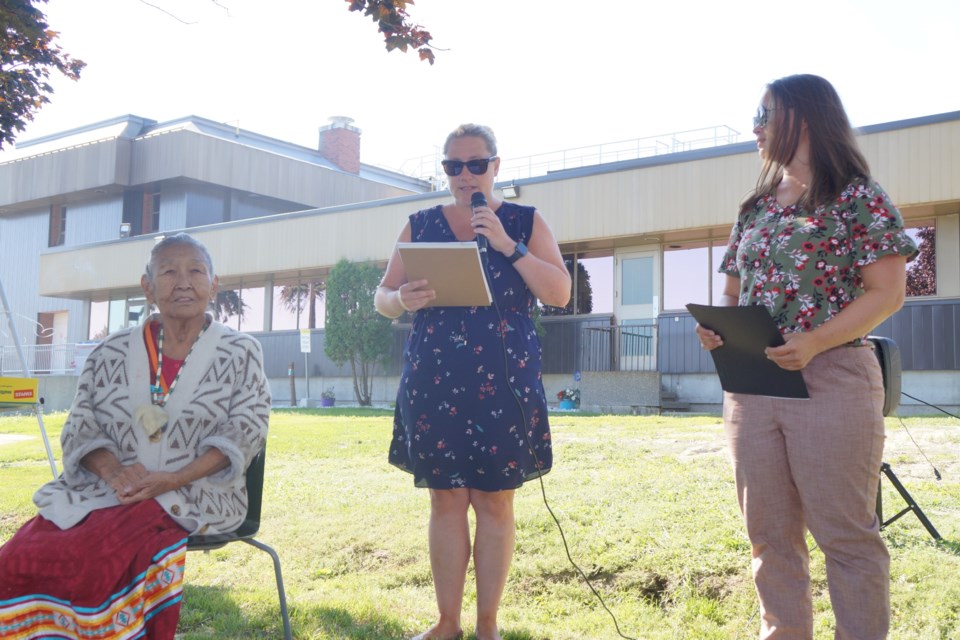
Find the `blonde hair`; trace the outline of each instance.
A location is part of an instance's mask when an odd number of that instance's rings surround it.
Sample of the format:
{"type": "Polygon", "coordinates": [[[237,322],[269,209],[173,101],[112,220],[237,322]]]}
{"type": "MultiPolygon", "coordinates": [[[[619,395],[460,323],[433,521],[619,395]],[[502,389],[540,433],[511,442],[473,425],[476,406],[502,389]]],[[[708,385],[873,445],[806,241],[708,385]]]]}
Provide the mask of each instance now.
{"type": "Polygon", "coordinates": [[[461,125],[447,136],[443,150],[446,157],[451,142],[457,139],[465,137],[478,137],[483,139],[492,157],[497,155],[497,145],[496,138],[493,132],[489,127],[482,125],[468,123],[461,125]]]}

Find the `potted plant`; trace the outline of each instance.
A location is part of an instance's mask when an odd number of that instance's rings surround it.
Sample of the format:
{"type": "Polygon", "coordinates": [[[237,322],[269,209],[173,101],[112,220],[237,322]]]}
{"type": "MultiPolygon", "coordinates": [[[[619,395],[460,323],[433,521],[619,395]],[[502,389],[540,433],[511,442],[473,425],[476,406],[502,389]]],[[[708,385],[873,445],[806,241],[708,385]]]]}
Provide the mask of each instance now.
{"type": "Polygon", "coordinates": [[[557,397],[560,402],[559,408],[569,410],[578,407],[580,402],[580,390],[577,388],[565,388],[557,393],[557,397]]]}
{"type": "Polygon", "coordinates": [[[330,407],[334,406],[335,402],[335,393],[332,387],[325,390],[321,393],[321,407],[330,407]]]}

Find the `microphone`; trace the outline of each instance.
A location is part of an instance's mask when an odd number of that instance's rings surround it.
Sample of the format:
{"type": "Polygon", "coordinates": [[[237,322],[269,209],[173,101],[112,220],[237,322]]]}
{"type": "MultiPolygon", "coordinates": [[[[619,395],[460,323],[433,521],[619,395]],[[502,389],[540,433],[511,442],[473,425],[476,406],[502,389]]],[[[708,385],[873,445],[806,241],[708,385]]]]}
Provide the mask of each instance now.
{"type": "MultiPolygon", "coordinates": [[[[475,209],[475,208],[487,206],[487,201],[484,194],[481,192],[474,192],[471,197],[471,207],[475,209]]],[[[488,244],[488,240],[485,235],[477,234],[476,240],[480,253],[487,253],[488,244]]]]}

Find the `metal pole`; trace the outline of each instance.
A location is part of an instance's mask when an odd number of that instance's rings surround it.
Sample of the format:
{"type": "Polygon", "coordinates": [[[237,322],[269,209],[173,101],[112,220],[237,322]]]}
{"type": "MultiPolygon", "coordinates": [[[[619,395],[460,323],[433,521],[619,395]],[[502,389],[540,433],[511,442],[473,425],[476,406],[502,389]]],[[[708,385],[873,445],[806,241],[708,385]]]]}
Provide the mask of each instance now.
{"type": "MultiPolygon", "coordinates": [[[[0,303],[2,303],[3,310],[7,315],[12,338],[14,342],[20,362],[23,376],[29,378],[29,371],[26,364],[26,360],[17,330],[12,315],[2,282],[0,278],[0,303]]],[[[36,415],[52,473],[55,481],[58,477],[58,473],[55,461],[43,421],[42,414],[42,409],[39,402],[34,403],[34,410],[36,415]]]]}
{"type": "Polygon", "coordinates": [[[296,391],[294,369],[294,363],[292,360],[289,364],[288,373],[290,388],[290,407],[297,407],[296,395],[296,391]]]}
{"type": "Polygon", "coordinates": [[[310,398],[309,369],[308,360],[309,354],[304,352],[305,366],[305,392],[306,406],[309,407],[310,398]]]}

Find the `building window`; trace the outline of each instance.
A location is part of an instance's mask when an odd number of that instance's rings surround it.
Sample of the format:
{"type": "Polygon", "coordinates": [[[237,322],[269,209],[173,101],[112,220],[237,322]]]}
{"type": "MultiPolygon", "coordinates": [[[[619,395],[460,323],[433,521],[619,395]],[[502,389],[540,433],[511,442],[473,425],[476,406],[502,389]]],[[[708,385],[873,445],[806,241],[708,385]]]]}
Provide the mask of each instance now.
{"type": "Polygon", "coordinates": [[[695,244],[672,244],[664,247],[663,258],[663,310],[684,310],[687,303],[710,304],[709,291],[711,281],[709,249],[705,242],[695,244]]]}
{"type": "Polygon", "coordinates": [[[724,242],[717,241],[705,242],[665,245],[663,255],[663,310],[683,310],[688,303],[711,305],[718,304],[726,283],[726,277],[717,271],[727,247],[724,242]]]}
{"type": "Polygon", "coordinates": [[[906,293],[907,297],[935,296],[937,292],[936,253],[936,228],[933,221],[926,221],[915,224],[906,230],[908,235],[915,241],[919,249],[919,253],[916,258],[907,264],[907,272],[906,293]]]}
{"type": "Polygon", "coordinates": [[[161,194],[159,189],[152,191],[144,192],[143,197],[142,222],[142,233],[147,234],[159,231],[160,223],[160,212],[161,194]]]}
{"type": "Polygon", "coordinates": [[[49,242],[48,246],[52,247],[65,245],[65,235],[67,208],[62,205],[51,205],[50,209],[49,232],[49,242]]]}
{"type": "Polygon", "coordinates": [[[622,300],[624,305],[648,305],[653,303],[653,293],[654,289],[653,276],[653,257],[641,257],[639,258],[628,258],[623,260],[621,268],[622,278],[622,300]]]}

